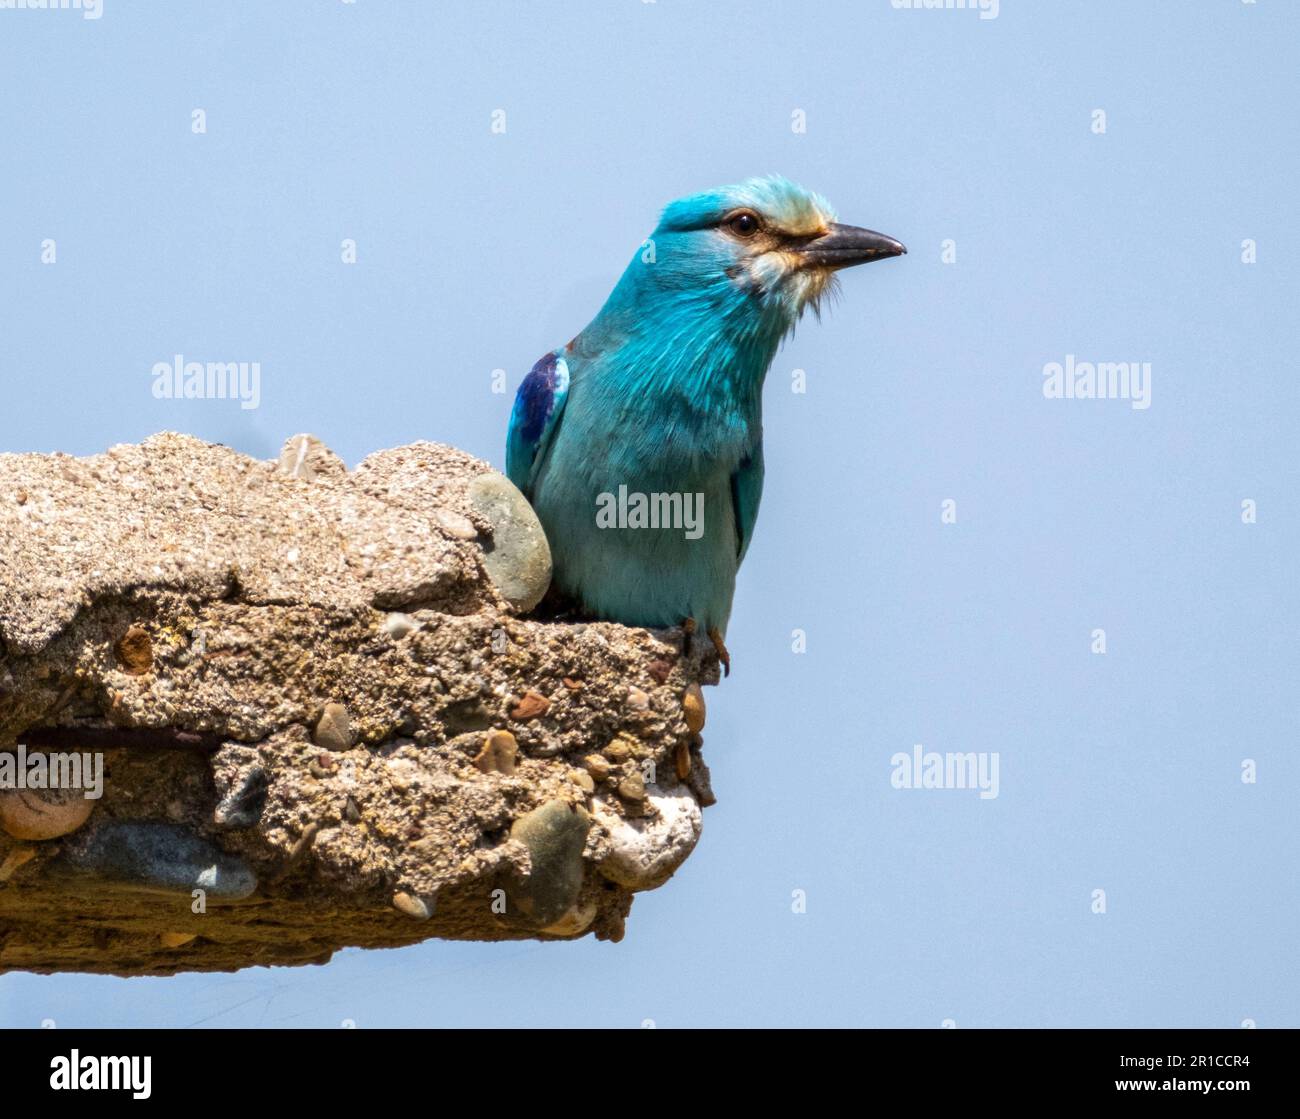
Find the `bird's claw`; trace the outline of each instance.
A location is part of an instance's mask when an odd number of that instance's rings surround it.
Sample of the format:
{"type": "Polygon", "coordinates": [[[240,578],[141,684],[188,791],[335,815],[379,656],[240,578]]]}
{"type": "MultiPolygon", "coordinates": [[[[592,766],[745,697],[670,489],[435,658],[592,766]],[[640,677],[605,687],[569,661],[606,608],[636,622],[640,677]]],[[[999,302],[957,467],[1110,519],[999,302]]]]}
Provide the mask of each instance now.
{"type": "Polygon", "coordinates": [[[724,671],[724,677],[729,677],[731,658],[721,634],[717,628],[710,628],[707,633],[712,642],[724,671]]]}
{"type": "MultiPolygon", "coordinates": [[[[720,631],[715,627],[708,629],[707,634],[714,647],[725,676],[729,677],[731,658],[720,631]]],[[[692,648],[692,639],[698,628],[698,624],[694,618],[688,618],[683,621],[681,626],[683,633],[683,653],[684,657],[690,657],[692,648]]]]}

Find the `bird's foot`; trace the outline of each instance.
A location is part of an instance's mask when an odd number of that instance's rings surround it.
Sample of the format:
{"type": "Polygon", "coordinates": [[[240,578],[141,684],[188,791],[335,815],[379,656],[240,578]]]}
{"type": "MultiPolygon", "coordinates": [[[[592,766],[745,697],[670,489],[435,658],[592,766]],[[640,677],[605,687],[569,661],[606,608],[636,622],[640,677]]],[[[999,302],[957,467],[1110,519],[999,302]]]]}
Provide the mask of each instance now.
{"type": "Polygon", "coordinates": [[[713,644],[724,672],[724,677],[728,677],[730,673],[730,665],[731,661],[730,654],[717,627],[708,629],[708,636],[713,644]]]}
{"type": "Polygon", "coordinates": [[[683,633],[683,657],[689,658],[691,654],[692,643],[692,639],[697,629],[697,624],[694,618],[685,618],[681,624],[681,628],[683,633]]]}

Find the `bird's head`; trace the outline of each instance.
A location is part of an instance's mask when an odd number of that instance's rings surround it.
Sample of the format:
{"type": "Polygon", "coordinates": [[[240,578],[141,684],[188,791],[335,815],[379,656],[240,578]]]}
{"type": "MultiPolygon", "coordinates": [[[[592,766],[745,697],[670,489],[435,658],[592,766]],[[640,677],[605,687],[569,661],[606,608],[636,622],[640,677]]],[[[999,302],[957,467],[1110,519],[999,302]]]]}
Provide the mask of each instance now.
{"type": "Polygon", "coordinates": [[[833,288],[837,271],[854,265],[905,254],[905,246],[892,238],[869,230],[838,223],[833,209],[822,197],[778,176],[759,178],[679,199],[666,207],[651,239],[654,249],[643,279],[678,298],[716,300],[729,294],[732,306],[756,308],[783,331],[792,327],[806,308],[818,309],[822,298],[833,288]]]}

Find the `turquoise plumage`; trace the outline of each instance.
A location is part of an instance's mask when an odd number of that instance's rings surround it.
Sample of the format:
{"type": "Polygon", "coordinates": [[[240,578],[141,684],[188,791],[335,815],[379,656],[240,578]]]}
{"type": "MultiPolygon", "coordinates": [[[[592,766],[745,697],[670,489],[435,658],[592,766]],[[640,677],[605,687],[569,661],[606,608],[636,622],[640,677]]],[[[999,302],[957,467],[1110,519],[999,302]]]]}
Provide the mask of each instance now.
{"type": "Polygon", "coordinates": [[[597,317],[571,343],[542,357],[523,381],[516,398],[507,439],[507,472],[537,511],[552,548],[555,588],[593,615],[635,625],[696,627],[709,633],[727,665],[723,636],[730,616],[736,572],[752,539],[763,487],[761,396],[765,375],[783,338],[809,306],[816,310],[841,267],[905,253],[899,242],[871,231],[840,225],[825,200],[777,176],[686,197],[667,206],[653,235],[637,252],[597,317]]]}

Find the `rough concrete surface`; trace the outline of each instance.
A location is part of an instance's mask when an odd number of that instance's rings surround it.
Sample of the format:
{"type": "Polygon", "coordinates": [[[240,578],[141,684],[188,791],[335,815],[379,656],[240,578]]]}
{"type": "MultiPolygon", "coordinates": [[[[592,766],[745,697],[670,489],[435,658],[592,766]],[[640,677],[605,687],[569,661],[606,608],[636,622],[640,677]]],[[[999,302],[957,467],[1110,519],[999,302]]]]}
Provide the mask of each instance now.
{"type": "Polygon", "coordinates": [[[278,461],[264,462],[187,436],[164,434],[96,456],[0,455],[0,786],[22,771],[29,788],[0,788],[0,969],[154,974],[326,961],[341,946],[398,946],[429,938],[621,937],[634,892],[663,885],[694,847],[711,793],[700,751],[703,702],[696,684],[717,682],[717,662],[707,641],[683,653],[683,634],[571,619],[543,605],[551,565],[544,534],[521,494],[489,466],[447,446],[423,443],[373,454],[352,471],[310,435],[290,439],[278,461]],[[102,798],[29,786],[72,754],[103,758],[102,798]]]}

